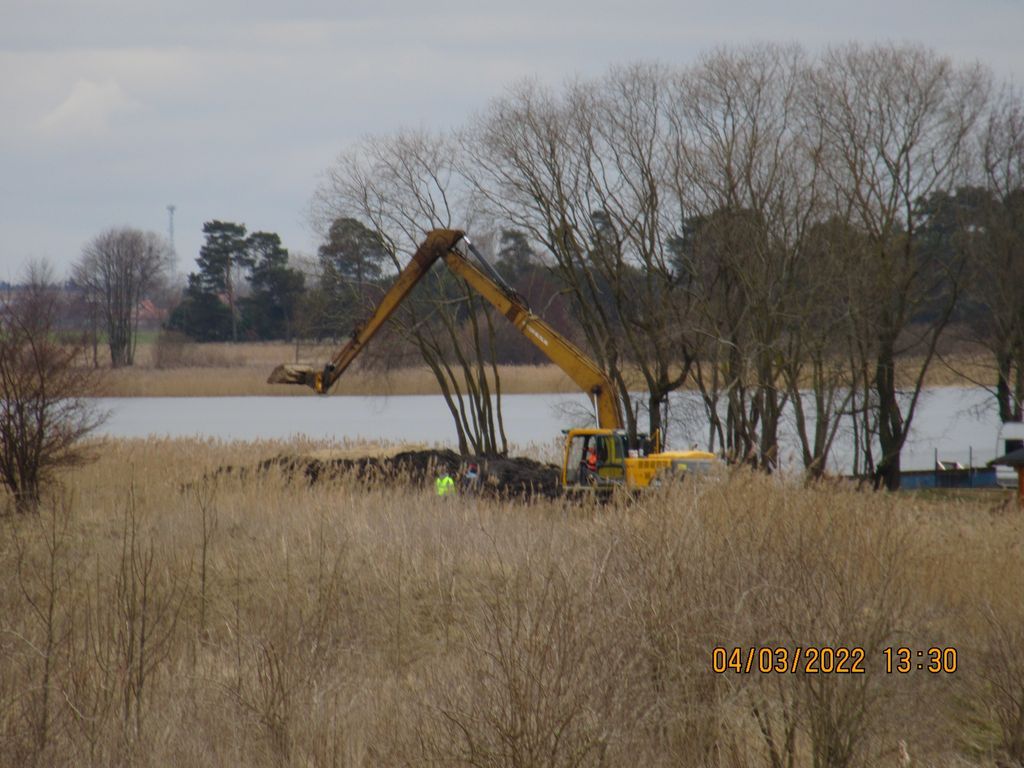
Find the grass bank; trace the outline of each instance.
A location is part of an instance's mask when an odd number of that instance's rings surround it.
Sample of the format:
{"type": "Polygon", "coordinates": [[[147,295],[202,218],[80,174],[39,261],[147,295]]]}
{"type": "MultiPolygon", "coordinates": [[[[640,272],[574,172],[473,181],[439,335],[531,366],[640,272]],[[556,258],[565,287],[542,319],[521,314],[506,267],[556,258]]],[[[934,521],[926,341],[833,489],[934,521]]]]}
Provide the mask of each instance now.
{"type": "Polygon", "coordinates": [[[436,497],[428,488],[338,480],[309,487],[281,475],[216,471],[317,446],[152,440],[99,442],[96,462],[66,475],[64,492],[35,518],[0,518],[0,763],[7,765],[520,765],[881,765],[990,766],[1021,761],[1024,729],[1024,518],[996,502],[855,492],[841,485],[806,488],[743,472],[716,483],[689,484],[597,508],[436,497]],[[910,671],[886,671],[886,647],[911,649],[910,671]],[[938,673],[915,668],[932,647],[942,649],[938,673]],[[809,654],[808,649],[850,649],[839,672],[838,652],[809,654]]]}

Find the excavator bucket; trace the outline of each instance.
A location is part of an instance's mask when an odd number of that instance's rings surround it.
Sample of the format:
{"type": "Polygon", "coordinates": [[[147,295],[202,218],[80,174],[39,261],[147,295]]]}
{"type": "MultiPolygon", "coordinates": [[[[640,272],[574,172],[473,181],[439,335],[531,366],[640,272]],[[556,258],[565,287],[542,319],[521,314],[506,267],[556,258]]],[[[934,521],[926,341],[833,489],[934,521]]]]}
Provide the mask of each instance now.
{"type": "Polygon", "coordinates": [[[269,376],[267,383],[276,384],[296,384],[308,386],[315,389],[315,380],[317,372],[313,367],[307,365],[283,364],[276,367],[269,376]]]}

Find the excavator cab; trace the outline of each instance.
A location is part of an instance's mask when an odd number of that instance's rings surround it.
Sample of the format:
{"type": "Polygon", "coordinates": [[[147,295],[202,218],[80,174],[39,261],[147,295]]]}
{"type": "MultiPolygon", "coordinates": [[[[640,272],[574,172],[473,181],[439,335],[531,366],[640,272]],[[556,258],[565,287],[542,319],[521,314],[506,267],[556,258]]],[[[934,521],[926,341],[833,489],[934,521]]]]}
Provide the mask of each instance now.
{"type": "Polygon", "coordinates": [[[566,431],[565,456],[563,468],[563,487],[577,486],[581,488],[609,488],[624,483],[626,475],[626,466],[625,461],[628,455],[626,436],[624,430],[594,429],[575,429],[566,431]],[[592,451],[596,454],[596,458],[591,458],[592,451]]]}
{"type": "Polygon", "coordinates": [[[659,436],[639,435],[632,449],[626,430],[591,428],[564,430],[565,442],[562,481],[563,489],[570,493],[585,492],[609,493],[616,487],[639,489],[681,478],[685,475],[705,475],[718,464],[714,454],[696,450],[673,452],[660,451],[659,436]],[[595,459],[590,459],[592,449],[596,454],[595,459]]]}

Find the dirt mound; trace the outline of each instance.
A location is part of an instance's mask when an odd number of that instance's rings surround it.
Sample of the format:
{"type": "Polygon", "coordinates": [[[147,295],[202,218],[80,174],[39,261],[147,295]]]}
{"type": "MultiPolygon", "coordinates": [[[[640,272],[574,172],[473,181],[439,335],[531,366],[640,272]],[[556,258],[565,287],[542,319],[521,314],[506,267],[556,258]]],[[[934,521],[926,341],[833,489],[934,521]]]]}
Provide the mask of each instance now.
{"type": "Polygon", "coordinates": [[[476,493],[482,496],[511,498],[554,497],[560,494],[560,470],[556,465],[544,464],[524,457],[504,458],[463,457],[452,450],[406,450],[389,456],[336,457],[304,456],[278,456],[261,462],[258,469],[264,472],[276,467],[292,478],[302,477],[311,484],[324,480],[346,476],[369,480],[392,480],[424,485],[432,482],[441,468],[448,470],[461,493],[476,493]],[[471,484],[466,477],[468,466],[475,463],[479,469],[479,480],[471,484]]]}

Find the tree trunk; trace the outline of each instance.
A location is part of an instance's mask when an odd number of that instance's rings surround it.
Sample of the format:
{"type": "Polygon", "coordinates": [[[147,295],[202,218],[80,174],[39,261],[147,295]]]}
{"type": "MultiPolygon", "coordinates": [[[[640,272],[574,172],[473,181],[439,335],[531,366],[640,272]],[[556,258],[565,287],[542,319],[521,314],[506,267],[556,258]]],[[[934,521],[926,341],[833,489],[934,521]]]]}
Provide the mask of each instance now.
{"type": "Polygon", "coordinates": [[[231,319],[232,341],[237,343],[237,318],[235,304],[235,296],[233,284],[233,278],[231,272],[233,266],[230,260],[226,272],[226,292],[228,300],[231,319]]]}
{"type": "Polygon", "coordinates": [[[875,382],[878,399],[878,430],[881,458],[875,470],[875,489],[883,486],[889,490],[898,490],[900,486],[901,451],[905,438],[905,426],[896,393],[894,343],[891,339],[883,339],[877,357],[875,382]]]}
{"type": "Polygon", "coordinates": [[[1000,351],[996,353],[997,371],[997,398],[1000,420],[1004,422],[1012,420],[1013,415],[1010,378],[1011,374],[1011,358],[1007,352],[1000,351]]]}

